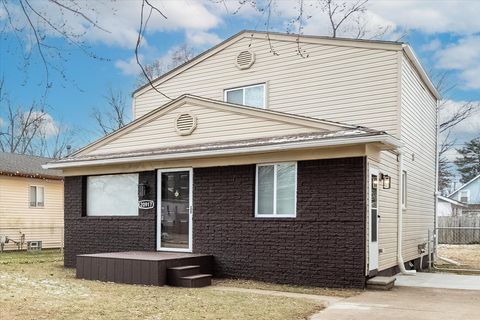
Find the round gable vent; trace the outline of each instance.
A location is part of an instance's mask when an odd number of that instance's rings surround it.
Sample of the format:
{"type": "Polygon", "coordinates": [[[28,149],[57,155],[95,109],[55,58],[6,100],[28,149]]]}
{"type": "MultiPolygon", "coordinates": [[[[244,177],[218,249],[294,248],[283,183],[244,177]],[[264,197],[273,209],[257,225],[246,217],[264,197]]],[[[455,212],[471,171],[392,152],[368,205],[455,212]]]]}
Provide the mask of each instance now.
{"type": "Polygon", "coordinates": [[[197,123],[196,118],[195,116],[188,113],[183,113],[185,114],[181,114],[176,118],[175,122],[175,126],[176,130],[179,135],[189,135],[195,130],[197,123]]]}
{"type": "Polygon", "coordinates": [[[255,61],[255,55],[252,51],[248,50],[244,50],[239,53],[236,58],[236,66],[240,69],[247,69],[251,67],[255,61]]]}

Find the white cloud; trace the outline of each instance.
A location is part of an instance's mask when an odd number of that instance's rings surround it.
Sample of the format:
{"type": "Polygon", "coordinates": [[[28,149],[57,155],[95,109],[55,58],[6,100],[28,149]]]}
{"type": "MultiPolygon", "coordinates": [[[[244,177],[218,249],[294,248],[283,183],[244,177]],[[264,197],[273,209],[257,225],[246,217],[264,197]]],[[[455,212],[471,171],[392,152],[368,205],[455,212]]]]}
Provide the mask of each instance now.
{"type": "Polygon", "coordinates": [[[478,19],[478,12],[480,12],[480,1],[474,1],[465,0],[455,1],[445,1],[429,0],[415,1],[411,0],[393,1],[371,0],[368,5],[369,10],[390,21],[398,27],[407,30],[417,30],[428,34],[439,33],[445,33],[472,34],[480,32],[480,19],[478,19]]]}
{"type": "Polygon", "coordinates": [[[186,36],[186,42],[190,45],[194,47],[198,47],[205,46],[205,45],[212,46],[217,44],[222,41],[216,34],[203,31],[187,31],[186,36]]]}
{"type": "Polygon", "coordinates": [[[460,40],[456,43],[439,50],[435,56],[436,60],[436,66],[441,69],[455,70],[459,71],[459,76],[462,81],[463,80],[465,88],[476,89],[480,89],[480,36],[470,36],[460,40]]]}
{"type": "Polygon", "coordinates": [[[51,115],[47,113],[43,113],[43,115],[40,129],[41,133],[45,135],[48,138],[57,135],[60,129],[58,125],[51,115]]]}
{"type": "MultiPolygon", "coordinates": [[[[141,70],[136,60],[136,56],[134,56],[127,60],[119,60],[115,61],[115,67],[116,67],[125,75],[130,76],[134,76],[138,75],[141,71],[141,70]]],[[[141,63],[143,59],[143,56],[139,55],[139,59],[141,63]]]]}
{"type": "MultiPolygon", "coordinates": [[[[135,47],[140,20],[141,1],[118,1],[114,2],[107,0],[88,1],[75,3],[79,11],[84,13],[101,28],[97,28],[83,18],[68,11],[63,10],[52,2],[35,0],[31,3],[37,10],[45,15],[47,19],[57,25],[62,25],[66,22],[68,32],[76,34],[82,39],[118,47],[131,48],[135,47]]],[[[212,3],[207,0],[195,1],[182,0],[170,1],[150,0],[168,19],[164,18],[154,10],[149,20],[146,37],[156,32],[177,31],[205,32],[221,24],[221,17],[211,12],[210,8],[212,3]]],[[[27,22],[18,6],[13,3],[9,5],[16,28],[28,27],[27,22]]],[[[36,19],[33,23],[38,26],[51,37],[60,36],[42,20],[34,15],[31,16],[36,19]]],[[[144,10],[145,18],[149,15],[149,10],[146,6],[144,10]]],[[[0,20],[6,16],[0,12],[0,20]]]]}
{"type": "MultiPolygon", "coordinates": [[[[376,34],[379,26],[389,26],[389,31],[384,38],[395,40],[404,33],[412,31],[421,32],[428,34],[449,33],[464,35],[470,35],[480,32],[480,19],[477,18],[480,11],[480,1],[461,0],[457,1],[418,0],[387,1],[383,0],[371,0],[366,4],[367,10],[365,15],[352,16],[353,18],[345,22],[345,26],[340,31],[340,36],[356,36],[356,18],[368,20],[366,38],[376,34]]],[[[309,34],[330,35],[330,27],[325,8],[319,0],[305,0],[303,3],[304,17],[309,17],[304,24],[304,33],[309,34]]],[[[298,16],[299,8],[297,0],[280,0],[272,2],[272,20],[276,19],[277,24],[281,19],[283,24],[298,16]]],[[[242,11],[245,7],[245,18],[257,19],[266,19],[266,15],[258,13],[253,6],[245,4],[238,14],[242,17],[242,11]]],[[[239,5],[237,1],[227,1],[226,4],[229,11],[239,5]]],[[[260,0],[257,4],[259,8],[266,8],[264,3],[260,0]]]]}
{"type": "Polygon", "coordinates": [[[47,138],[57,135],[60,129],[59,125],[58,125],[54,119],[49,113],[38,111],[32,111],[31,113],[27,112],[20,113],[22,118],[25,123],[30,123],[35,124],[28,128],[32,130],[35,128],[39,133],[47,138]]]}
{"type": "Polygon", "coordinates": [[[435,39],[425,44],[420,47],[420,50],[427,52],[434,52],[440,49],[442,45],[441,41],[439,39],[435,39]]]}

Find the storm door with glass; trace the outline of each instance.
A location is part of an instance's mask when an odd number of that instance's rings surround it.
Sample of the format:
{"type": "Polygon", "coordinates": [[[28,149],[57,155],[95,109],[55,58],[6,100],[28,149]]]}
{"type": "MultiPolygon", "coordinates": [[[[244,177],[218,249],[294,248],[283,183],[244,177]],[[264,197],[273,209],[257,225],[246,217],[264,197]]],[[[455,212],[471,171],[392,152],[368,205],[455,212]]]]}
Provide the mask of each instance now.
{"type": "Polygon", "coordinates": [[[157,225],[158,229],[157,244],[157,249],[167,251],[191,251],[192,245],[192,169],[169,169],[167,170],[158,170],[158,190],[157,225]]]}

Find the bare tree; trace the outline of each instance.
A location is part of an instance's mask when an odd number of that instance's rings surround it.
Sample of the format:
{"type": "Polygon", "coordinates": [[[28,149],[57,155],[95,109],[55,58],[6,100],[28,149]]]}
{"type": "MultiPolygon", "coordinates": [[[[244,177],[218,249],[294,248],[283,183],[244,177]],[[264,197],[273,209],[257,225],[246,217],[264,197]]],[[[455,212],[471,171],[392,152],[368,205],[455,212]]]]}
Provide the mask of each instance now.
{"type": "Polygon", "coordinates": [[[33,102],[29,108],[14,107],[8,102],[6,119],[4,120],[4,124],[0,128],[0,150],[4,152],[59,158],[67,154],[67,146],[73,141],[73,134],[68,127],[54,122],[52,118],[40,107],[33,102]]]}
{"type": "MultiPolygon", "coordinates": [[[[464,103],[452,113],[450,116],[439,123],[439,133],[443,133],[448,131],[470,117],[474,111],[480,107],[478,103],[474,103],[470,101],[464,103]]],[[[439,112],[445,111],[449,106],[444,99],[439,103],[439,112]]]]}
{"type": "Polygon", "coordinates": [[[170,100],[174,100],[164,93],[159,90],[153,85],[152,81],[153,79],[149,76],[142,63],[140,57],[139,52],[143,38],[148,26],[148,23],[153,13],[157,14],[164,19],[168,19],[166,15],[157,7],[151,4],[150,0],[142,0],[141,4],[140,17],[140,21],[138,30],[138,34],[135,49],[135,56],[137,64],[140,68],[142,73],[147,80],[147,82],[151,87],[154,90],[161,95],[170,100]]]}
{"type": "Polygon", "coordinates": [[[107,103],[107,108],[95,108],[92,114],[92,116],[95,121],[100,132],[105,135],[117,130],[125,126],[129,122],[129,118],[127,114],[129,109],[126,102],[126,96],[119,90],[115,90],[109,87],[108,93],[103,97],[107,103]]]}
{"type": "Polygon", "coordinates": [[[148,77],[147,78],[143,72],[139,73],[136,80],[137,86],[141,86],[148,83],[149,79],[155,79],[174,68],[187,62],[191,60],[195,55],[195,50],[187,44],[183,44],[168,54],[168,56],[166,59],[156,59],[151,63],[143,67],[148,77]]]}
{"type": "MultiPolygon", "coordinates": [[[[36,53],[44,70],[45,94],[53,86],[50,75],[52,70],[59,73],[63,79],[68,78],[61,64],[68,60],[68,50],[59,46],[59,41],[50,41],[53,35],[62,39],[68,45],[95,59],[105,59],[96,54],[86,43],[83,32],[77,32],[70,26],[72,17],[77,18],[85,25],[108,33],[93,16],[97,16],[97,11],[95,7],[95,2],[76,0],[63,1],[55,0],[40,1],[24,0],[11,1],[7,0],[0,0],[0,8],[6,19],[0,20],[0,27],[3,23],[0,33],[13,34],[17,44],[20,50],[11,50],[17,54],[23,54],[25,75],[28,75],[28,66],[32,64],[36,53]]],[[[70,83],[74,81],[69,78],[70,83]]]]}
{"type": "Polygon", "coordinates": [[[472,116],[475,111],[480,110],[480,104],[468,101],[452,110],[455,106],[448,103],[448,94],[457,86],[452,81],[448,72],[436,72],[432,70],[429,73],[437,89],[444,98],[438,103],[437,114],[440,120],[439,122],[438,139],[438,185],[439,191],[445,194],[448,192],[453,178],[453,172],[451,162],[447,157],[447,153],[452,150],[456,143],[456,139],[452,135],[452,130],[472,116]],[[441,117],[442,114],[448,114],[448,117],[441,117]]]}
{"type": "MultiPolygon", "coordinates": [[[[352,15],[359,14],[364,14],[366,10],[365,6],[368,0],[364,0],[352,2],[340,2],[332,0],[324,0],[324,10],[327,12],[330,23],[331,29],[331,35],[333,38],[337,37],[339,30],[344,24],[352,15]]],[[[360,30],[364,30],[364,28],[359,29],[358,37],[363,34],[365,33],[360,30]]]]}

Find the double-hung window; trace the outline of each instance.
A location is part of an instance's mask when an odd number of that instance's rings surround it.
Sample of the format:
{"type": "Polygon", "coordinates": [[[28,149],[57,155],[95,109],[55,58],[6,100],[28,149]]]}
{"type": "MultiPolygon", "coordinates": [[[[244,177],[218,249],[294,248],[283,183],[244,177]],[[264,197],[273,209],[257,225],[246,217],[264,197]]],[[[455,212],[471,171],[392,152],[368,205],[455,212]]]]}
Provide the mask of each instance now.
{"type": "Polygon", "coordinates": [[[255,214],[256,217],[296,217],[296,201],[297,167],[297,163],[278,163],[276,164],[258,164],[256,170],[256,183],[255,214]]]}
{"type": "Polygon", "coordinates": [[[266,108],[265,84],[258,84],[254,85],[234,88],[225,90],[224,93],[224,100],[231,103],[243,105],[260,108],[266,108]]]}
{"type": "Polygon", "coordinates": [[[42,186],[30,186],[30,192],[29,190],[30,196],[29,195],[30,200],[30,207],[44,207],[44,187],[42,186]]]}

